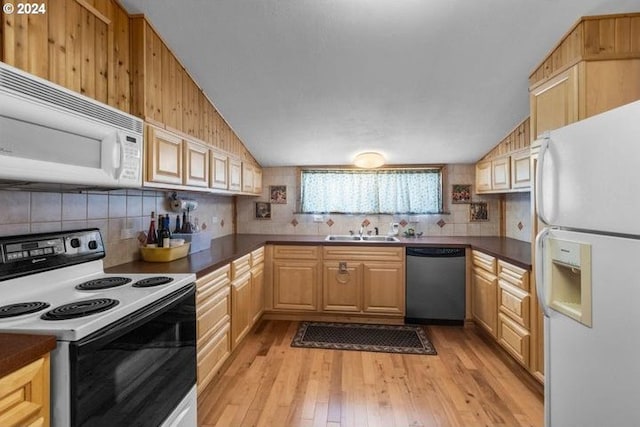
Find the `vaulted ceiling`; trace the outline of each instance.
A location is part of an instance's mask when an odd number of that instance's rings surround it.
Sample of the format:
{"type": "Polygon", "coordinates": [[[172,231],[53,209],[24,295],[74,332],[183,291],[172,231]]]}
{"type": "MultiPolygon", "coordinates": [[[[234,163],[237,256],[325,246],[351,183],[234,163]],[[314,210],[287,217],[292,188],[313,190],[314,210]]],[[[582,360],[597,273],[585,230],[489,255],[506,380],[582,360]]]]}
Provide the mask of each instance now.
{"type": "Polygon", "coordinates": [[[383,153],[389,164],[442,163],[474,163],[529,114],[528,76],[580,16],[610,13],[640,11],[640,0],[178,0],[121,0],[129,13],[144,13],[262,166],[349,164],[358,152],[375,150],[383,153]]]}

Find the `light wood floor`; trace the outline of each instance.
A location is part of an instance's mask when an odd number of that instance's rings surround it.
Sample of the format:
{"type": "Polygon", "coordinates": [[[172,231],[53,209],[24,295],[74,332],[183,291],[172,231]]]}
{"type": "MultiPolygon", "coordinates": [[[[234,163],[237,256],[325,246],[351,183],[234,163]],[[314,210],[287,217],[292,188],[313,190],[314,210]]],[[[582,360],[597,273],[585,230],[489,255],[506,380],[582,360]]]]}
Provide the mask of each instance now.
{"type": "Polygon", "coordinates": [[[430,326],[425,329],[438,352],[437,356],[411,355],[293,348],[289,345],[299,323],[284,321],[262,321],[245,340],[236,357],[225,372],[198,397],[199,425],[203,427],[216,426],[359,426],[402,427],[441,426],[543,426],[543,399],[539,391],[520,379],[525,375],[509,365],[509,360],[484,341],[473,328],[430,326]]]}

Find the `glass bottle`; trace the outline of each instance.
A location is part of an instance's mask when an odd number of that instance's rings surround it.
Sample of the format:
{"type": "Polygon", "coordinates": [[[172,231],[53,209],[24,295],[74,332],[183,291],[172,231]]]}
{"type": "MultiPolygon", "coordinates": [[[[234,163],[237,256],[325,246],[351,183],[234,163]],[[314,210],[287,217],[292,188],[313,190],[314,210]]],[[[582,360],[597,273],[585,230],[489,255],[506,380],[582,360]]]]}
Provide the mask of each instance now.
{"type": "Polygon", "coordinates": [[[161,232],[160,231],[159,243],[162,242],[161,246],[165,248],[169,248],[170,246],[170,242],[171,236],[169,226],[169,215],[166,215],[163,219],[163,224],[161,232]]]}
{"type": "Polygon", "coordinates": [[[164,224],[163,215],[158,215],[158,224],[157,239],[157,243],[158,247],[163,247],[162,230],[163,232],[164,224]]]}
{"type": "Polygon", "coordinates": [[[157,244],[158,242],[156,231],[155,222],[155,213],[153,210],[151,213],[151,217],[146,243],[148,245],[157,244]]]}
{"type": "Polygon", "coordinates": [[[176,222],[175,226],[174,233],[179,233],[181,232],[181,228],[180,215],[176,215],[176,222]]]}

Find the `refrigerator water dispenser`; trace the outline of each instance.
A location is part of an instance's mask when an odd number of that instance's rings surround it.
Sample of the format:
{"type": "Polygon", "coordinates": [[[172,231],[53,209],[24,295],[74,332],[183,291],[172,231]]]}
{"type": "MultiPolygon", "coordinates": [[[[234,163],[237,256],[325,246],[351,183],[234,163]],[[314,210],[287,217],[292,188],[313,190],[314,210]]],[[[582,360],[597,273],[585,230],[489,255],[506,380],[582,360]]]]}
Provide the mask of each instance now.
{"type": "Polygon", "coordinates": [[[550,283],[547,303],[549,307],[587,326],[592,327],[591,274],[591,248],[589,244],[550,238],[550,276],[550,283]]]}

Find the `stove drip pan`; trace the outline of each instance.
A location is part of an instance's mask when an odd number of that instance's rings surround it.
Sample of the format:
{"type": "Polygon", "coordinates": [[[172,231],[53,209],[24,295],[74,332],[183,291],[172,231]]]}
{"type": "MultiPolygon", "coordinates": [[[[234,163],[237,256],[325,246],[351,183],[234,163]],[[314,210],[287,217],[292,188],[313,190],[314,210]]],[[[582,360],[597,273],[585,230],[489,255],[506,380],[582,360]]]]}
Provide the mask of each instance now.
{"type": "Polygon", "coordinates": [[[122,286],[131,282],[132,281],[130,278],[120,277],[107,277],[103,278],[100,278],[88,281],[77,285],[75,288],[79,290],[99,290],[122,286]]]}
{"type": "Polygon", "coordinates": [[[9,318],[32,313],[48,308],[50,304],[43,302],[26,302],[22,303],[18,303],[7,305],[0,307],[0,318],[9,318]]]}
{"type": "Polygon", "coordinates": [[[131,286],[138,287],[142,288],[149,287],[159,286],[167,284],[173,281],[173,279],[169,277],[161,276],[156,276],[158,277],[153,277],[142,279],[138,281],[131,286]]]}
{"type": "Polygon", "coordinates": [[[83,300],[59,306],[45,313],[41,317],[42,320],[67,320],[86,316],[102,312],[114,307],[119,304],[118,300],[106,298],[83,300]]]}

